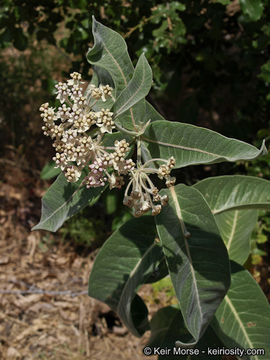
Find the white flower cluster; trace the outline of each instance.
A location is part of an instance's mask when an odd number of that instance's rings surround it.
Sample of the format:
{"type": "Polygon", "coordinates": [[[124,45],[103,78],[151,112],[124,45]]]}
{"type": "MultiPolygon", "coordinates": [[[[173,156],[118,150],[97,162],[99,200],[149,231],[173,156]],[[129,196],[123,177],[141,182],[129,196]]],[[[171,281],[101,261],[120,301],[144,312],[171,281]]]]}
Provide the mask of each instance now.
{"type": "Polygon", "coordinates": [[[108,181],[110,188],[121,188],[124,184],[124,175],[128,175],[130,180],[127,186],[123,203],[134,209],[134,216],[140,216],[151,209],[153,215],[157,215],[168,201],[167,196],[160,196],[158,189],[154,186],[148,175],[156,174],[161,178],[165,178],[167,186],[173,186],[175,178],[170,177],[170,172],[176,163],[172,157],[168,160],[160,159],[152,159],[142,165],[139,161],[136,168],[132,159],[127,159],[129,145],[125,139],[115,141],[113,147],[107,147],[101,144],[105,133],[111,133],[115,127],[112,112],[104,107],[99,111],[94,111],[93,108],[97,101],[101,99],[104,104],[109,97],[113,98],[112,88],[108,85],[97,87],[93,85],[88,86],[86,96],[83,90],[80,74],[75,72],[70,75],[70,79],[64,83],[60,82],[56,86],[57,98],[61,104],[57,109],[50,107],[48,103],[41,105],[40,109],[44,124],[42,128],[45,135],[51,137],[56,153],[53,159],[58,167],[63,171],[68,182],[75,182],[79,180],[84,169],[88,170],[82,182],[87,188],[104,186],[108,181]],[[158,168],[148,168],[148,164],[155,161],[165,162],[158,168]]]}
{"type": "Polygon", "coordinates": [[[113,119],[113,113],[106,109],[102,109],[96,112],[92,110],[94,104],[100,99],[105,102],[107,98],[112,96],[112,88],[107,85],[96,87],[91,85],[88,102],[85,96],[84,97],[80,73],[71,73],[71,78],[65,83],[60,82],[56,85],[57,93],[57,98],[62,105],[56,109],[49,107],[48,103],[43,104],[40,109],[44,124],[42,128],[45,135],[49,136],[54,140],[53,145],[55,147],[56,153],[53,159],[58,167],[60,167],[69,182],[74,182],[78,181],[85,166],[89,166],[90,171],[85,181],[87,187],[105,186],[105,181],[108,181],[111,188],[118,187],[123,183],[121,174],[126,174],[128,170],[135,166],[131,160],[124,160],[129,150],[128,143],[124,140],[116,141],[112,152],[108,152],[106,148],[101,145],[102,136],[106,133],[111,133],[115,127],[113,119]],[[95,125],[98,131],[95,137],[89,136],[89,129],[95,125]],[[109,174],[108,169],[111,168],[115,171],[109,174]]]}

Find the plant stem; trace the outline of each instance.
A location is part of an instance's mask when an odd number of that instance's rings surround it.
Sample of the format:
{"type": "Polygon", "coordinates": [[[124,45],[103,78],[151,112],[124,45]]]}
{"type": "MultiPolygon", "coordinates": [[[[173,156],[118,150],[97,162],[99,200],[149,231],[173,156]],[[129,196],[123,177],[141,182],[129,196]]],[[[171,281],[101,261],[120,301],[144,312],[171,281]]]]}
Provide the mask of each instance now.
{"type": "Polygon", "coordinates": [[[139,136],[136,141],[137,143],[137,164],[141,165],[142,161],[142,157],[141,144],[141,140],[139,136]]]}

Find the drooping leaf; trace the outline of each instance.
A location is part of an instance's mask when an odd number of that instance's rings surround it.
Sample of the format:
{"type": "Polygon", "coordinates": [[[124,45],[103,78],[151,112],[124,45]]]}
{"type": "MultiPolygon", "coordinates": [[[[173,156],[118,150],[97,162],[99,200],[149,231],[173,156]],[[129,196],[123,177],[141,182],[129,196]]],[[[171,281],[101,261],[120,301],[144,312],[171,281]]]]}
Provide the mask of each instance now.
{"type": "Polygon", "coordinates": [[[243,12],[246,15],[253,21],[256,21],[260,19],[263,13],[263,2],[260,0],[240,0],[240,5],[243,12]]]}
{"type": "Polygon", "coordinates": [[[270,181],[259,178],[249,176],[233,175],[223,176],[208,178],[197,183],[193,187],[200,191],[206,200],[214,215],[219,214],[227,210],[244,209],[270,209],[270,181]]]}
{"type": "Polygon", "coordinates": [[[231,287],[217,311],[215,317],[211,325],[218,336],[228,349],[236,347],[243,349],[264,349],[265,354],[250,356],[244,355],[241,359],[251,360],[270,359],[270,307],[267,300],[259,286],[248,271],[236,263],[231,262],[232,276],[231,283],[231,287]]]}
{"type": "Polygon", "coordinates": [[[158,232],[166,259],[176,295],[181,305],[181,311],[187,328],[193,337],[193,344],[196,344],[203,334],[212,319],[217,308],[223,299],[229,287],[230,281],[230,272],[228,256],[226,248],[221,238],[213,215],[202,195],[194,188],[180,184],[175,187],[162,191],[163,194],[167,194],[169,198],[169,205],[163,209],[161,213],[156,219],[158,232]]]}
{"type": "Polygon", "coordinates": [[[176,159],[176,168],[179,168],[190,165],[218,163],[224,161],[249,160],[253,159],[266,152],[266,148],[263,144],[260,150],[251,145],[239,140],[228,138],[213,131],[188,124],[180,123],[176,123],[165,121],[157,121],[149,125],[142,138],[149,150],[153,158],[164,158],[166,159],[172,156],[176,159]]]}
{"type": "Polygon", "coordinates": [[[149,215],[144,217],[130,220],[113,233],[103,246],[99,252],[90,275],[89,284],[89,295],[104,302],[117,312],[123,322],[134,335],[139,336],[146,330],[147,319],[147,313],[144,314],[143,323],[146,325],[142,327],[135,323],[134,314],[136,306],[131,306],[138,286],[145,282],[146,274],[150,275],[155,272],[156,266],[164,256],[161,247],[155,243],[156,230],[153,218],[149,215]]]}
{"type": "Polygon", "coordinates": [[[41,221],[31,229],[34,230],[46,230],[54,232],[60,228],[65,221],[77,213],[87,205],[92,205],[96,202],[103,191],[105,187],[92,188],[88,189],[84,186],[80,186],[83,176],[81,178],[77,183],[68,183],[63,173],[62,172],[48,190],[42,199],[41,221]]]}
{"type": "Polygon", "coordinates": [[[215,215],[215,218],[222,238],[225,243],[230,259],[240,264],[244,264],[248,257],[249,256],[251,243],[250,239],[252,232],[256,225],[258,216],[258,210],[231,210],[215,215]]]}
{"type": "MultiPolygon", "coordinates": [[[[223,345],[217,337],[211,327],[208,327],[205,333],[193,350],[193,355],[189,355],[185,352],[190,350],[186,348],[182,348],[182,353],[179,353],[180,350],[176,347],[177,340],[185,338],[187,342],[190,337],[190,335],[186,329],[181,312],[178,308],[172,306],[168,306],[157,311],[157,312],[153,317],[150,323],[151,335],[148,345],[152,350],[152,355],[156,349],[170,349],[167,355],[159,355],[157,359],[162,359],[171,360],[180,358],[183,359],[189,359],[208,360],[209,358],[208,349],[222,347],[223,345]]],[[[221,359],[221,356],[215,356],[215,359],[221,359]]]]}
{"type": "Polygon", "coordinates": [[[131,108],[131,107],[137,103],[141,100],[144,99],[150,90],[152,83],[152,71],[143,53],[139,59],[132,78],[125,89],[121,93],[117,98],[112,109],[114,113],[115,118],[131,108]]]}

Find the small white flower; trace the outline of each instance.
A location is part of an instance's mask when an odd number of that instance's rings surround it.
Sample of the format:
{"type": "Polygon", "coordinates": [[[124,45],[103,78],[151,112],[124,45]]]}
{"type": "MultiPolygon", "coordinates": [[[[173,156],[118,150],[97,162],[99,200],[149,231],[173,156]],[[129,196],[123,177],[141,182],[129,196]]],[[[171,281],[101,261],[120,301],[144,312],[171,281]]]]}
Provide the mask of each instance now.
{"type": "Polygon", "coordinates": [[[113,112],[110,112],[109,109],[103,109],[95,114],[97,114],[97,116],[96,125],[101,128],[100,129],[101,133],[107,133],[105,132],[112,133],[112,131],[115,127],[114,122],[112,116],[113,116],[113,112]]]}

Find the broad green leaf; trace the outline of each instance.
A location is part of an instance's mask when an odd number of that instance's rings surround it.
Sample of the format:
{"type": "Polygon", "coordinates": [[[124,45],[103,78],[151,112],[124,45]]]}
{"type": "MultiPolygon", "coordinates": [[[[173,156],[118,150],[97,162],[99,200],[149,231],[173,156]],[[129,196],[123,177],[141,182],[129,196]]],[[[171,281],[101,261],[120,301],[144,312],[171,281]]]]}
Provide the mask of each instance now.
{"type": "Polygon", "coordinates": [[[233,175],[231,176],[223,176],[208,178],[197,183],[193,187],[200,191],[206,200],[214,215],[219,214],[227,210],[244,209],[270,209],[270,181],[259,178],[249,176],[233,175]]]}
{"type": "Polygon", "coordinates": [[[243,349],[265,349],[265,355],[243,356],[241,359],[251,360],[270,359],[270,307],[267,300],[259,286],[248,271],[236,263],[231,262],[232,275],[231,286],[222,303],[218,309],[211,325],[218,336],[228,349],[236,347],[243,349]]]}
{"type": "MultiPolygon", "coordinates": [[[[190,339],[190,335],[185,326],[184,321],[182,315],[180,311],[177,307],[172,306],[168,306],[160,309],[154,315],[150,322],[151,336],[149,340],[147,345],[152,349],[152,355],[154,352],[154,348],[166,348],[171,349],[169,354],[166,356],[158,356],[158,359],[162,359],[165,358],[169,360],[177,358],[173,353],[173,349],[176,345],[179,338],[184,339],[187,343],[190,339]]],[[[186,356],[183,356],[183,360],[187,358],[186,356]]]]}
{"type": "Polygon", "coordinates": [[[48,230],[54,232],[60,228],[65,221],[77,213],[87,205],[92,205],[96,202],[103,191],[105,187],[92,188],[88,189],[84,186],[80,186],[83,176],[81,178],[77,183],[68,183],[63,173],[62,172],[48,190],[42,199],[41,221],[31,229],[34,230],[48,230]]]}
{"type": "Polygon", "coordinates": [[[257,209],[270,209],[270,183],[269,181],[254,177],[237,175],[233,176],[225,176],[209,178],[199,182],[193,186],[200,191],[208,203],[215,217],[222,237],[227,247],[231,259],[241,264],[245,262],[250,251],[250,235],[256,224],[257,218],[257,209]]]}
{"type": "Polygon", "coordinates": [[[121,35],[98,22],[97,22],[93,16],[92,31],[94,38],[94,46],[90,48],[87,54],[87,59],[90,63],[106,70],[110,75],[114,83],[117,97],[124,88],[125,88],[132,77],[134,69],[131,60],[127,51],[127,45],[121,35]]]}
{"type": "Polygon", "coordinates": [[[121,93],[117,98],[112,109],[114,113],[115,118],[123,113],[129,109],[141,100],[144,99],[149,92],[152,84],[152,71],[146,59],[144,54],[142,54],[139,59],[132,78],[125,89],[121,93]]]}
{"type": "Polygon", "coordinates": [[[215,217],[220,233],[229,253],[229,258],[240,264],[244,264],[248,257],[250,252],[251,242],[250,238],[253,230],[256,226],[258,215],[258,210],[233,210],[231,211],[227,211],[216,215],[215,217]]]}
{"type": "Polygon", "coordinates": [[[40,174],[41,179],[46,180],[56,177],[61,171],[61,169],[59,168],[55,168],[56,165],[54,161],[51,161],[45,165],[42,170],[40,174]]]}
{"type": "MultiPolygon", "coordinates": [[[[115,91],[115,96],[118,97],[124,88],[126,88],[133,75],[134,68],[128,53],[126,43],[120,34],[96,21],[93,16],[92,31],[94,38],[94,46],[90,48],[87,54],[87,59],[90,63],[106,70],[110,75],[114,83],[115,91]]],[[[129,115],[131,119],[132,129],[134,130],[136,124],[135,117],[133,113],[133,108],[129,108],[129,115]]],[[[120,121],[121,115],[118,120],[122,123],[124,123],[120,121]]]]}
{"type": "Polygon", "coordinates": [[[161,213],[156,219],[158,232],[166,258],[169,271],[175,291],[176,295],[181,306],[181,311],[187,328],[193,337],[192,344],[196,344],[203,334],[213,317],[216,310],[223,299],[229,287],[230,281],[230,270],[228,256],[226,248],[221,238],[213,215],[202,195],[194,188],[180,184],[167,190],[161,192],[169,196],[169,205],[163,209],[161,213]]]}
{"type": "Polygon", "coordinates": [[[253,21],[256,21],[260,19],[262,15],[263,11],[263,2],[260,0],[240,0],[240,5],[243,12],[246,15],[253,21]]]}
{"type": "MultiPolygon", "coordinates": [[[[90,48],[87,54],[87,59],[89,63],[98,67],[98,69],[102,68],[108,72],[113,81],[115,89],[115,98],[119,96],[123,89],[127,87],[133,75],[134,68],[128,53],[125,41],[118,33],[98,22],[93,17],[93,26],[92,30],[94,38],[94,46],[90,48]]],[[[134,130],[135,126],[141,123],[146,123],[150,118],[153,122],[157,119],[163,119],[161,115],[145,100],[141,100],[141,101],[124,113],[118,116],[117,122],[129,130],[134,130]]]]}
{"type": "MultiPolygon", "coordinates": [[[[138,286],[144,283],[146,279],[146,274],[150,277],[152,273],[156,271],[156,266],[164,256],[161,247],[155,243],[156,234],[156,230],[153,218],[149,215],[144,217],[130,220],[113,233],[103,246],[99,252],[90,275],[89,284],[89,295],[104,302],[117,312],[123,322],[134,335],[139,336],[146,330],[146,325],[139,329],[138,324],[134,323],[134,311],[136,306],[132,312],[132,303],[138,286]]],[[[147,313],[144,314],[144,323],[146,324],[147,313]]]]}
{"type": "Polygon", "coordinates": [[[168,158],[174,156],[176,163],[176,168],[180,168],[185,166],[199,164],[210,164],[224,161],[251,160],[266,152],[266,148],[263,144],[260,150],[244,142],[234,139],[228,138],[213,131],[188,124],[163,121],[157,121],[150,124],[142,138],[145,142],[153,158],[168,158]]]}
{"type": "MultiPolygon", "coordinates": [[[[194,355],[188,354],[185,352],[189,351],[193,351],[186,348],[182,348],[181,356],[179,352],[179,348],[175,348],[178,339],[185,337],[188,341],[190,335],[186,329],[182,315],[179,309],[172,306],[168,306],[157,311],[157,312],[153,317],[150,323],[151,335],[148,345],[152,350],[152,355],[156,350],[154,349],[164,348],[170,349],[168,355],[165,356],[159,355],[157,359],[162,359],[171,360],[178,359],[177,354],[183,359],[190,359],[207,360],[209,359],[208,348],[216,348],[224,346],[217,337],[211,327],[208,327],[205,333],[193,350],[194,355]],[[195,349],[199,350],[199,354],[195,356],[194,351],[195,349]]],[[[216,356],[215,359],[221,359],[221,356],[216,356]]]]}

